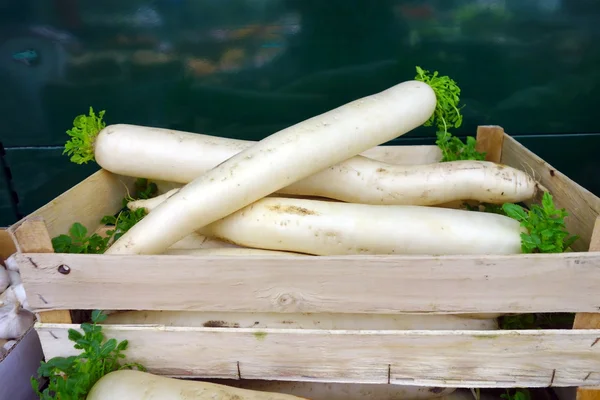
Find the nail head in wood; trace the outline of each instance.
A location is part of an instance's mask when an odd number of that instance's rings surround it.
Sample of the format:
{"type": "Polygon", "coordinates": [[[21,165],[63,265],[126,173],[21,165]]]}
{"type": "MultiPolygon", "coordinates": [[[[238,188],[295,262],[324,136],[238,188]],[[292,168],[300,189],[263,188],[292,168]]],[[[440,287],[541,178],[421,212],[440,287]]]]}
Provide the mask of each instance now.
{"type": "Polygon", "coordinates": [[[58,267],[58,272],[65,275],[69,274],[71,271],[70,267],[68,266],[63,264],[58,267]]]}

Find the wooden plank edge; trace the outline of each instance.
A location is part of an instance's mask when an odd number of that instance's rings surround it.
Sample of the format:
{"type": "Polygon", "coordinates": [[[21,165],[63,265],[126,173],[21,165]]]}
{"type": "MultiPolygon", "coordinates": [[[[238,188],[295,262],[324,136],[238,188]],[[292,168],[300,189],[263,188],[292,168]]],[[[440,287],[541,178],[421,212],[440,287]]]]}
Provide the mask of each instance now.
{"type": "MultiPolygon", "coordinates": [[[[131,343],[127,353],[130,360],[145,364],[151,372],[167,376],[209,378],[235,378],[256,379],[368,383],[387,383],[422,386],[455,387],[568,387],[575,383],[595,387],[600,386],[600,377],[587,370],[598,367],[600,359],[589,356],[594,351],[590,346],[600,335],[600,330],[586,331],[560,330],[496,331],[333,331],[294,329],[206,328],[190,328],[184,327],[103,325],[104,333],[119,340],[126,339],[131,343]],[[145,345],[159,337],[165,346],[177,344],[178,348],[170,348],[177,354],[188,351],[186,338],[205,345],[213,351],[219,351],[212,359],[215,368],[206,367],[194,354],[181,368],[181,360],[175,355],[162,359],[157,365],[154,350],[145,345]],[[304,355],[296,360],[291,354],[303,346],[304,352],[314,352],[314,361],[304,366],[306,359],[313,360],[312,355],[304,355]],[[494,359],[491,371],[487,371],[471,358],[494,359]],[[287,352],[287,365],[269,358],[280,351],[287,352]],[[510,342],[518,353],[528,354],[527,359],[513,355],[505,350],[510,342]],[[418,374],[420,365],[425,362],[427,367],[423,377],[418,374]],[[412,362],[402,362],[402,354],[416,352],[407,356],[412,362]],[[351,352],[358,354],[348,365],[351,352]],[[428,354],[420,355],[423,349],[430,349],[428,354]],[[466,375],[459,379],[453,376],[457,373],[466,375]],[[418,348],[409,351],[410,346],[416,343],[418,348]],[[380,358],[384,359],[381,366],[375,365],[380,358]],[[473,348],[463,348],[463,344],[470,344],[473,348]],[[329,365],[325,370],[317,365],[329,365]],[[456,373],[454,367],[463,370],[456,373]],[[361,373],[368,370],[371,375],[361,373]],[[448,344],[440,348],[440,343],[448,344]]],[[[79,329],[76,325],[36,324],[44,347],[53,356],[68,356],[74,352],[66,336],[68,329],[79,329]]]]}
{"type": "MultiPolygon", "coordinates": [[[[600,329],[600,313],[577,313],[574,320],[573,329],[600,329]]],[[[600,400],[600,388],[592,389],[585,389],[580,387],[577,390],[576,400],[600,400]]],[[[600,216],[595,221],[592,236],[590,242],[589,251],[600,251],[600,216]]]]}
{"type": "Polygon", "coordinates": [[[578,253],[516,255],[488,258],[488,262],[477,256],[447,256],[436,258],[417,256],[398,256],[324,257],[317,266],[312,257],[261,257],[241,258],[228,256],[208,257],[153,255],[113,256],[64,254],[17,254],[16,259],[19,264],[31,306],[40,310],[64,309],[165,310],[260,312],[330,312],[395,314],[400,313],[429,313],[444,314],[457,313],[595,312],[598,306],[597,292],[600,288],[600,252],[578,253]],[[141,291],[136,295],[131,295],[139,285],[157,287],[156,276],[163,276],[167,265],[177,265],[160,283],[178,289],[178,295],[141,291]],[[371,290],[375,295],[362,299],[352,298],[354,290],[371,290]],[[422,294],[433,282],[438,291],[434,299],[422,294]],[[366,273],[372,274],[368,284],[358,278],[366,273]],[[236,288],[230,296],[223,297],[220,292],[230,290],[236,288]],[[473,303],[471,296],[478,296],[479,302],[473,303]],[[402,279],[405,281],[390,283],[390,279],[402,279]]]}

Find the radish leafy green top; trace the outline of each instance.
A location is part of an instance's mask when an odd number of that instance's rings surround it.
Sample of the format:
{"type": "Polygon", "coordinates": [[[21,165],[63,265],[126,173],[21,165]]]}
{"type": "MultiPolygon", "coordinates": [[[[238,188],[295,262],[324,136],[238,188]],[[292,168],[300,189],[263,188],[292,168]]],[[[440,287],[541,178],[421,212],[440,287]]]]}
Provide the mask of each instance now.
{"type": "Polygon", "coordinates": [[[75,118],[71,129],[66,132],[71,138],[65,145],[63,153],[70,156],[70,161],[79,164],[84,164],[91,161],[95,161],[94,152],[94,146],[97,135],[106,125],[102,119],[106,111],[100,111],[97,116],[91,106],[89,109],[89,115],[80,115],[75,118]]]}
{"type": "Polygon", "coordinates": [[[75,343],[73,348],[83,350],[80,355],[67,357],[55,357],[41,364],[37,372],[39,376],[49,378],[48,387],[42,392],[38,391],[40,383],[35,377],[31,377],[31,384],[33,389],[42,400],[58,399],[63,400],[84,400],[91,389],[98,380],[110,372],[118,370],[135,368],[139,370],[145,371],[144,367],[138,363],[121,364],[121,360],[125,357],[123,353],[127,348],[128,344],[127,340],[119,342],[114,338],[106,340],[105,336],[102,331],[102,326],[97,324],[106,319],[106,315],[95,309],[92,313],[92,323],[85,323],[81,324],[82,333],[74,329],[69,329],[68,338],[75,343]]]}
{"type": "Polygon", "coordinates": [[[508,203],[504,204],[502,208],[506,215],[520,222],[527,232],[521,234],[522,249],[523,253],[559,253],[563,252],[567,249],[578,239],[578,235],[571,235],[566,231],[564,218],[569,215],[565,209],[556,209],[550,192],[544,192],[541,206],[533,203],[528,211],[519,205],[508,203]]]}
{"type": "Polygon", "coordinates": [[[459,106],[461,90],[455,81],[447,76],[439,76],[438,71],[432,73],[417,66],[416,68],[417,74],[415,79],[426,83],[434,90],[437,100],[436,108],[429,120],[424,123],[424,126],[431,126],[435,125],[437,130],[436,137],[437,135],[436,145],[442,150],[442,158],[441,162],[463,160],[485,160],[485,153],[478,152],[475,148],[476,142],[475,138],[468,136],[464,144],[458,137],[454,137],[449,131],[449,128],[458,128],[462,125],[463,117],[460,111],[463,106],[459,106]]]}

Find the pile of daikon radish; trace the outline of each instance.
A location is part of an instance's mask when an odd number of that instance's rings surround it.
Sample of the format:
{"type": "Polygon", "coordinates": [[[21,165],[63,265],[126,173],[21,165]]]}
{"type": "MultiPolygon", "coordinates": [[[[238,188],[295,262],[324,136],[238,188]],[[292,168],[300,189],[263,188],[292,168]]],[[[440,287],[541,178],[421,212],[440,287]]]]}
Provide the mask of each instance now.
{"type": "Polygon", "coordinates": [[[442,207],[446,203],[458,200],[472,200],[489,203],[519,202],[533,197],[540,186],[524,171],[486,161],[458,161],[417,165],[388,164],[371,159],[360,154],[412,130],[435,118],[443,120],[447,102],[439,103],[440,96],[448,96],[443,87],[412,79],[370,96],[364,97],[275,133],[258,142],[243,141],[164,129],[120,124],[107,126],[92,112],[80,122],[82,138],[71,141],[86,151],[78,153],[79,161],[95,160],[102,168],[117,174],[170,183],[172,189],[157,198],[129,202],[129,209],[145,208],[150,213],[107,248],[106,254],[136,254],[319,255],[394,254],[508,254],[521,252],[521,228],[518,221],[503,215],[442,207]],[[190,250],[189,241],[202,243],[190,250]],[[83,136],[87,130],[95,131],[92,137],[83,136]]]}
{"type": "MultiPolygon", "coordinates": [[[[65,150],[74,162],[96,161],[102,168],[115,174],[147,179],[158,183],[164,193],[152,199],[132,201],[127,206],[132,210],[143,208],[149,213],[113,243],[104,253],[111,255],[158,254],[312,256],[379,254],[520,254],[522,228],[519,221],[500,214],[468,211],[444,206],[449,202],[470,200],[491,204],[516,203],[534,197],[540,188],[534,179],[523,171],[490,162],[470,160],[414,165],[383,163],[360,154],[428,123],[445,126],[453,121],[451,114],[459,111],[456,87],[434,75],[432,79],[406,81],[381,92],[351,102],[275,133],[258,142],[243,141],[157,128],[121,124],[104,126],[103,113],[77,117],[65,150]]],[[[355,329],[497,329],[496,316],[408,315],[321,315],[311,317],[294,315],[294,328],[355,329]]],[[[88,398],[101,399],[116,398],[117,391],[140,399],[149,384],[165,398],[179,399],[183,383],[138,372],[111,373],[99,382],[88,398]]],[[[110,315],[104,323],[117,324],[143,323],[188,326],[204,326],[209,314],[192,312],[129,311],[110,315]]],[[[211,316],[235,322],[238,327],[259,320],[250,315],[211,316]]],[[[263,328],[279,327],[280,319],[262,314],[263,328]]],[[[197,399],[208,398],[206,384],[195,382],[197,399]]],[[[240,393],[241,398],[264,398],[255,393],[240,393]]]]}

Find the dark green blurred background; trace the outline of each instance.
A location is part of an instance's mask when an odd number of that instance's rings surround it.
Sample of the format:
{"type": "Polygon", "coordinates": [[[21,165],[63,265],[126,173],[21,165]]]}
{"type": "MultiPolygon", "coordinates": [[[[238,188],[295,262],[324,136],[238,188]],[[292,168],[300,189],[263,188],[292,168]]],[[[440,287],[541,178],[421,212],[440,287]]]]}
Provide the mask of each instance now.
{"type": "MultiPolygon", "coordinates": [[[[96,165],[76,166],[60,153],[74,117],[91,107],[107,110],[107,123],[121,122],[171,128],[221,136],[257,140],[290,125],[344,103],[414,77],[416,65],[452,76],[462,87],[465,119],[458,136],[473,135],[478,124],[497,124],[573,179],[600,196],[600,180],[594,172],[599,170],[600,123],[597,117],[600,50],[600,2],[587,0],[205,0],[0,0],[0,132],[2,171],[0,175],[0,225],[6,225],[41,206],[97,169],[96,165]]],[[[424,127],[399,138],[396,143],[433,143],[433,131],[424,127]]]]}

